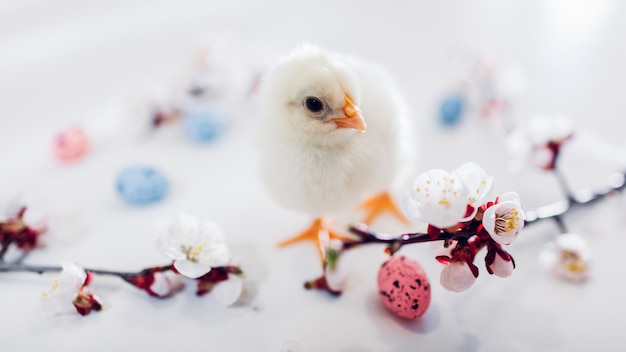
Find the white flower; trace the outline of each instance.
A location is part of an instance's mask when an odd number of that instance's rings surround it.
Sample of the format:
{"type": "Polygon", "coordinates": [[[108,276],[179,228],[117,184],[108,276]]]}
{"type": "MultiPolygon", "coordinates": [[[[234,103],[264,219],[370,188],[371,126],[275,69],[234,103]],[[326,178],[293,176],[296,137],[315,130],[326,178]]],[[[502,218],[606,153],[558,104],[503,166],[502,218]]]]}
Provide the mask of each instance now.
{"type": "Polygon", "coordinates": [[[75,311],[74,301],[81,292],[87,278],[87,274],[83,268],[74,263],[68,262],[64,262],[62,265],[62,270],[59,276],[54,282],[52,287],[49,292],[43,292],[45,307],[53,314],[57,314],[75,311]]]}
{"type": "Polygon", "coordinates": [[[230,306],[236,303],[241,295],[243,290],[243,280],[240,276],[236,275],[229,275],[228,279],[220,282],[215,285],[210,292],[210,296],[213,300],[221,305],[226,306],[230,306]]]}
{"type": "Polygon", "coordinates": [[[482,222],[485,229],[494,241],[502,245],[508,245],[518,236],[520,231],[524,225],[525,213],[521,207],[517,193],[513,192],[508,192],[499,197],[498,203],[491,206],[485,210],[482,222]]]}
{"type": "Polygon", "coordinates": [[[157,244],[163,252],[167,256],[174,260],[173,264],[176,270],[183,275],[192,278],[197,278],[204,275],[210,271],[212,267],[227,265],[230,258],[229,251],[224,241],[223,234],[216,224],[209,220],[201,221],[187,214],[181,213],[166,235],[156,239],[157,244]]]}
{"type": "Polygon", "coordinates": [[[478,165],[474,163],[465,163],[451,173],[441,170],[431,170],[421,174],[414,181],[412,189],[405,195],[403,205],[405,213],[411,220],[426,222],[438,228],[445,228],[453,226],[460,222],[469,221],[475,216],[479,206],[487,202],[491,196],[493,177],[489,175],[478,165]],[[468,205],[473,208],[473,212],[467,215],[468,205]]]}
{"type": "Polygon", "coordinates": [[[467,208],[468,190],[463,184],[459,175],[455,173],[449,173],[443,170],[434,169],[420,174],[414,181],[412,187],[404,197],[403,206],[405,214],[412,220],[418,222],[423,221],[439,228],[446,228],[457,224],[465,215],[467,208]]]}
{"type": "Polygon", "coordinates": [[[567,117],[562,115],[552,116],[536,115],[527,122],[527,129],[530,138],[533,145],[539,145],[551,142],[558,142],[568,137],[573,133],[574,129],[572,121],[567,117]]]}
{"type": "Polygon", "coordinates": [[[473,219],[476,214],[478,207],[484,204],[490,199],[492,194],[493,176],[489,175],[479,165],[469,162],[462,165],[454,171],[460,178],[462,182],[468,191],[468,195],[467,204],[473,207],[474,209],[473,213],[464,218],[462,221],[467,221],[473,219]]]}
{"type": "Polygon", "coordinates": [[[522,125],[511,132],[507,141],[507,149],[511,155],[518,164],[522,164],[529,163],[543,169],[549,170],[552,168],[556,154],[555,146],[558,147],[573,134],[574,129],[571,120],[563,116],[550,117],[541,115],[537,115],[526,121],[522,125]],[[553,144],[552,148],[549,144],[553,144]]]}
{"type": "Polygon", "coordinates": [[[559,236],[556,241],[547,244],[540,254],[540,262],[557,276],[566,280],[574,282],[581,282],[588,279],[589,263],[591,255],[585,240],[580,235],[572,233],[567,233],[559,236]]]}
{"type": "Polygon", "coordinates": [[[498,254],[496,254],[494,261],[489,267],[493,273],[495,275],[503,278],[508,277],[512,274],[514,269],[514,265],[512,260],[505,260],[498,254]]]}
{"type": "Polygon", "coordinates": [[[476,278],[465,261],[453,261],[444,267],[440,274],[440,283],[443,288],[449,291],[460,292],[467,290],[473,285],[476,280],[476,278]]]}

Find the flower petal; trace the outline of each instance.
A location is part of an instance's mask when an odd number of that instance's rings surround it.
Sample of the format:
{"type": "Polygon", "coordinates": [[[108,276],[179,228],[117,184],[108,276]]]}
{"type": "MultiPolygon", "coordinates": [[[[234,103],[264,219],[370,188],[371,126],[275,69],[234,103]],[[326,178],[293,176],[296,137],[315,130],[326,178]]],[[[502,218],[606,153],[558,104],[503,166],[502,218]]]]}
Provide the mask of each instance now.
{"type": "Polygon", "coordinates": [[[574,132],[574,125],[569,117],[562,115],[551,116],[537,115],[531,118],[528,122],[527,129],[528,127],[528,133],[535,145],[541,145],[550,142],[556,142],[568,137],[574,132]]]}
{"type": "Polygon", "coordinates": [[[207,263],[214,267],[219,266],[223,266],[228,264],[230,260],[230,254],[227,246],[223,243],[221,244],[212,246],[209,252],[211,257],[207,257],[206,262],[207,263]]]}
{"type": "Polygon", "coordinates": [[[211,242],[223,242],[224,238],[223,234],[221,230],[216,223],[210,220],[202,220],[199,225],[199,233],[204,237],[210,238],[211,242]]]}
{"type": "Polygon", "coordinates": [[[471,205],[475,208],[477,208],[485,203],[490,199],[492,192],[493,176],[487,174],[482,167],[474,163],[469,162],[463,164],[453,172],[460,176],[459,177],[468,190],[468,200],[467,204],[471,205]]]}
{"type": "Polygon", "coordinates": [[[558,237],[557,240],[546,244],[540,254],[539,258],[540,262],[556,276],[563,279],[573,282],[581,282],[587,280],[589,276],[589,263],[591,255],[585,241],[581,236],[571,233],[566,233],[558,237]]]}
{"type": "Polygon", "coordinates": [[[504,278],[510,276],[513,272],[514,269],[513,262],[504,260],[498,253],[495,257],[494,262],[490,266],[491,269],[494,275],[504,278]]]}
{"type": "Polygon", "coordinates": [[[187,260],[177,260],[172,264],[178,272],[183,275],[190,278],[194,279],[202,276],[210,272],[212,268],[210,264],[202,263],[197,263],[191,262],[187,260]]]}
{"type": "Polygon", "coordinates": [[[62,271],[60,275],[59,282],[59,289],[63,289],[67,288],[68,291],[78,292],[82,287],[87,277],[85,270],[79,265],[71,262],[62,262],[62,271]]]}
{"type": "Polygon", "coordinates": [[[169,279],[166,275],[160,272],[157,272],[153,274],[154,281],[150,287],[150,290],[155,294],[160,297],[166,297],[170,295],[172,291],[172,285],[169,279]]]}
{"type": "MultiPolygon", "coordinates": [[[[195,218],[183,213],[182,212],[166,236],[161,236],[156,239],[156,244],[164,254],[177,262],[177,266],[182,268],[183,272],[188,268],[197,267],[198,264],[202,264],[206,268],[226,265],[230,259],[230,254],[222,233],[218,226],[213,222],[209,220],[199,221],[195,218]],[[186,260],[193,264],[186,266],[181,262],[186,260]]],[[[196,270],[190,269],[186,274],[195,275],[196,270]]]]}
{"type": "Polygon", "coordinates": [[[423,218],[420,209],[419,203],[413,200],[415,198],[411,194],[412,190],[406,193],[402,200],[402,208],[405,215],[412,221],[419,222],[423,221],[423,218]]]}
{"type": "Polygon", "coordinates": [[[412,188],[408,194],[408,200],[405,200],[405,212],[414,220],[423,221],[440,228],[444,228],[452,226],[456,224],[464,217],[467,206],[467,191],[457,174],[435,169],[420,174],[415,180],[412,188]]]}
{"type": "Polygon", "coordinates": [[[469,267],[466,262],[452,262],[442,270],[440,276],[440,283],[443,288],[449,291],[460,292],[467,290],[473,285],[476,280],[476,278],[469,267]]]}
{"type": "Polygon", "coordinates": [[[518,203],[520,203],[520,198],[517,192],[507,192],[498,197],[498,201],[500,202],[507,201],[512,201],[518,203]]]}
{"type": "MultiPolygon", "coordinates": [[[[487,208],[484,213],[482,223],[485,229],[494,241],[502,245],[508,245],[517,237],[524,224],[525,214],[519,203],[513,200],[505,200],[487,208]]],[[[510,192],[503,195],[502,199],[514,199],[518,194],[510,192]]]]}
{"type": "Polygon", "coordinates": [[[578,253],[586,260],[590,258],[590,251],[587,244],[586,240],[581,236],[577,234],[573,233],[568,233],[560,235],[557,239],[556,242],[559,247],[560,248],[565,250],[574,251],[578,253]]]}
{"type": "Polygon", "coordinates": [[[166,238],[169,236],[165,236],[163,237],[159,237],[155,238],[155,243],[157,247],[162,253],[168,257],[173,260],[185,260],[186,256],[181,249],[181,245],[177,244],[173,239],[166,238]]]}
{"type": "Polygon", "coordinates": [[[570,119],[564,116],[549,116],[537,115],[532,117],[510,133],[507,142],[507,148],[513,158],[536,166],[542,169],[547,170],[551,169],[555,160],[556,155],[554,149],[547,149],[548,143],[556,143],[557,149],[565,141],[572,136],[574,129],[573,125],[570,119]]]}
{"type": "Polygon", "coordinates": [[[52,314],[59,314],[74,311],[74,307],[73,302],[82,288],[87,276],[87,275],[83,268],[74,263],[68,262],[64,262],[62,265],[62,270],[58,277],[55,281],[50,291],[43,293],[44,299],[44,308],[52,314]]]}
{"type": "Polygon", "coordinates": [[[182,238],[188,240],[193,240],[199,231],[200,224],[197,218],[185,213],[181,212],[178,216],[176,220],[172,225],[170,229],[170,234],[178,238],[182,238]]]}
{"type": "Polygon", "coordinates": [[[347,273],[339,268],[331,269],[327,267],[325,271],[325,276],[326,282],[329,288],[334,291],[340,292],[344,289],[346,282],[347,277],[347,273]]]}
{"type": "Polygon", "coordinates": [[[210,297],[218,303],[224,306],[229,306],[235,304],[241,295],[243,288],[243,279],[236,275],[229,275],[228,279],[220,282],[214,286],[210,293],[210,297]]]}

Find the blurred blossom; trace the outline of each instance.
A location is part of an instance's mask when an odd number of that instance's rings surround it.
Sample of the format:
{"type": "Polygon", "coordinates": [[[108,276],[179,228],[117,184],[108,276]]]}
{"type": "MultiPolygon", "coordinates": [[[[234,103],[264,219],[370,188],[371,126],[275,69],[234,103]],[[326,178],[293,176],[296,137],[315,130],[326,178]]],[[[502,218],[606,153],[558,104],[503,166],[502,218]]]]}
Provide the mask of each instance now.
{"type": "Polygon", "coordinates": [[[59,277],[54,282],[50,291],[43,293],[45,308],[53,314],[58,314],[70,312],[74,310],[83,315],[87,315],[93,310],[98,311],[102,309],[102,305],[98,297],[91,293],[87,286],[89,285],[93,277],[93,273],[88,273],[80,266],[74,263],[68,262],[64,262],[62,266],[62,270],[59,277]]]}
{"type": "Polygon", "coordinates": [[[574,126],[572,122],[568,117],[560,115],[554,116],[536,115],[525,121],[521,121],[518,127],[511,132],[507,140],[507,148],[510,154],[513,158],[511,166],[518,170],[527,165],[531,165],[544,170],[551,170],[555,168],[557,160],[561,147],[567,140],[571,138],[574,132],[574,126]]]}
{"type": "Polygon", "coordinates": [[[565,280],[573,282],[581,282],[587,280],[589,276],[589,263],[591,254],[586,242],[582,236],[572,233],[567,233],[561,235],[553,242],[547,244],[542,251],[539,258],[541,263],[556,276],[565,280]]]}
{"type": "Polygon", "coordinates": [[[243,291],[244,283],[243,279],[237,275],[229,275],[228,279],[220,282],[215,285],[210,292],[210,296],[214,301],[223,306],[230,306],[235,304],[239,299],[243,291]]]}

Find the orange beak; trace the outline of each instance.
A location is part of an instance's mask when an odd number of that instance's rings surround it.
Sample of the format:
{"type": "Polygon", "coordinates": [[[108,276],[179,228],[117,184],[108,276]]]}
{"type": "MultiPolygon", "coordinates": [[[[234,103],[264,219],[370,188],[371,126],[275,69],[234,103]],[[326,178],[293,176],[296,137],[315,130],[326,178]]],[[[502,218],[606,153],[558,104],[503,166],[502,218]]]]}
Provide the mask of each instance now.
{"type": "Polygon", "coordinates": [[[362,116],[359,108],[355,105],[347,94],[344,95],[345,103],[343,110],[344,116],[332,119],[338,128],[349,128],[364,132],[366,131],[367,127],[365,121],[362,116]]]}

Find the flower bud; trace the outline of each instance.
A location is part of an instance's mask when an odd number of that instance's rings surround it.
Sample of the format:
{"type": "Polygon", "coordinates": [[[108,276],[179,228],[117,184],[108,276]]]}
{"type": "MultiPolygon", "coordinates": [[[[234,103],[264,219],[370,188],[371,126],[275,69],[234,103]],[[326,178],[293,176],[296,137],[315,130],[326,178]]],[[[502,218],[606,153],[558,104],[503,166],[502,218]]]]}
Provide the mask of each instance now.
{"type": "Polygon", "coordinates": [[[462,261],[453,261],[442,270],[440,276],[440,283],[443,288],[449,291],[460,292],[467,290],[474,284],[476,278],[466,262],[462,261]]]}

